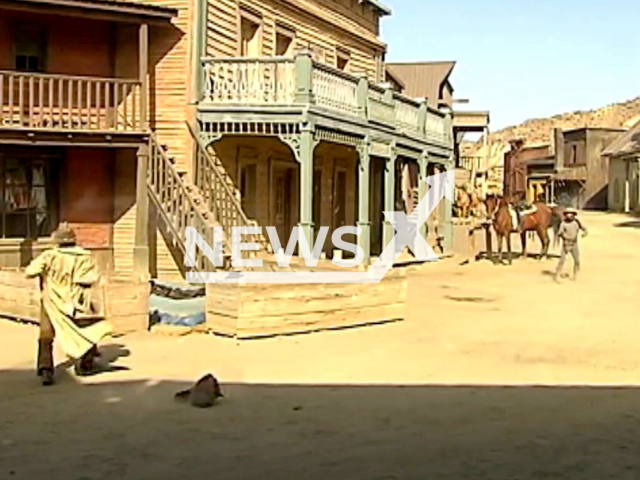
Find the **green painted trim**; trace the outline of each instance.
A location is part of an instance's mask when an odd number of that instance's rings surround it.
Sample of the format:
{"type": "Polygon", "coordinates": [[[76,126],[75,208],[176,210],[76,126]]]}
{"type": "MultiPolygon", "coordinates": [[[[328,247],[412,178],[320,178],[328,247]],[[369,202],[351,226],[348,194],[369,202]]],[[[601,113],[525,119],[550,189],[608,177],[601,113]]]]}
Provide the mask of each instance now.
{"type": "Polygon", "coordinates": [[[192,74],[192,101],[195,103],[199,102],[202,97],[203,89],[203,82],[204,74],[201,59],[206,56],[205,51],[208,15],[208,0],[195,0],[195,15],[193,39],[193,49],[194,53],[193,57],[192,74]]]}

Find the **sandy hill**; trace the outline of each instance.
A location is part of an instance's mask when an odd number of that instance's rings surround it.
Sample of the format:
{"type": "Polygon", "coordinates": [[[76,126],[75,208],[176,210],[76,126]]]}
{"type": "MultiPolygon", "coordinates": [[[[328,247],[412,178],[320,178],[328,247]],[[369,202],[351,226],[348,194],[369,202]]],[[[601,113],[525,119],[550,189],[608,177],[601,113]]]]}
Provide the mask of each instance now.
{"type": "MultiPolygon", "coordinates": [[[[528,120],[519,125],[509,127],[489,134],[489,142],[494,145],[499,144],[506,146],[510,140],[520,138],[524,140],[526,146],[551,142],[553,128],[559,127],[565,129],[589,127],[629,128],[640,120],[640,97],[628,101],[609,105],[598,109],[561,114],[549,118],[535,119],[528,120]]],[[[464,142],[461,147],[462,151],[467,155],[481,154],[482,140],[475,142],[464,142]]]]}

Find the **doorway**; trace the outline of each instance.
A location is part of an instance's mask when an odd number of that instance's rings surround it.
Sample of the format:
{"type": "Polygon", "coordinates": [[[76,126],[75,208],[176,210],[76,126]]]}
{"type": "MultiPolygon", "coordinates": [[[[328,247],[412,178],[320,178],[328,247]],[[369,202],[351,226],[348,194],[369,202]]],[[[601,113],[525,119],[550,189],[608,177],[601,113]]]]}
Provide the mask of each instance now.
{"type": "Polygon", "coordinates": [[[286,248],[294,226],[297,222],[297,216],[295,213],[297,210],[297,166],[293,164],[287,165],[282,163],[275,166],[273,172],[272,194],[273,202],[273,213],[274,225],[278,234],[282,247],[286,248]]]}

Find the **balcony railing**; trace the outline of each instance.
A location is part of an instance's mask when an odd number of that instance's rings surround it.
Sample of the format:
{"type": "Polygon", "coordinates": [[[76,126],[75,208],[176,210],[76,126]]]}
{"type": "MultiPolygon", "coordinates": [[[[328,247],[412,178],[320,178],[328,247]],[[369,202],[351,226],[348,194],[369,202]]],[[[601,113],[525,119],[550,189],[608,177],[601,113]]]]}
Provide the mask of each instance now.
{"type": "Polygon", "coordinates": [[[143,131],[143,122],[141,111],[142,91],[140,82],[132,80],[27,73],[8,71],[0,71],[0,128],[22,128],[58,131],[78,130],[87,131],[143,131]]]}
{"type": "Polygon", "coordinates": [[[369,122],[394,128],[404,133],[441,143],[451,143],[451,120],[441,111],[428,106],[425,100],[415,100],[369,82],[363,77],[355,76],[313,60],[305,53],[292,58],[237,58],[203,59],[204,82],[203,103],[213,106],[235,106],[276,107],[298,105],[315,105],[342,115],[364,118],[369,122]]]}
{"type": "Polygon", "coordinates": [[[474,171],[478,173],[484,171],[485,161],[485,156],[472,156],[466,155],[468,156],[460,156],[461,164],[462,168],[468,171],[474,171]]]}

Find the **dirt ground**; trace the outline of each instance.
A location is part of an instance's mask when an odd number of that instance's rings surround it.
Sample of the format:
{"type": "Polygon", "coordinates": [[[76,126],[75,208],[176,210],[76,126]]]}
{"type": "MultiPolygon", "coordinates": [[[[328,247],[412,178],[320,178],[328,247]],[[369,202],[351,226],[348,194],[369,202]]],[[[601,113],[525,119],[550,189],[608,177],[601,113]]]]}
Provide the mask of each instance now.
{"type": "Polygon", "coordinates": [[[640,220],[618,214],[582,213],[591,235],[582,241],[583,269],[580,281],[555,284],[550,275],[558,261],[516,260],[512,266],[495,266],[485,260],[465,267],[453,259],[411,269],[408,314],[404,322],[364,328],[242,342],[200,334],[177,338],[142,334],[115,339],[103,345],[104,356],[122,369],[80,381],[61,365],[55,387],[41,388],[33,371],[37,329],[0,320],[0,479],[204,478],[229,479],[539,479],[640,479],[640,386],[638,306],[640,220]],[[226,397],[213,409],[198,410],[172,402],[172,395],[208,371],[220,378],[226,397]]]}

